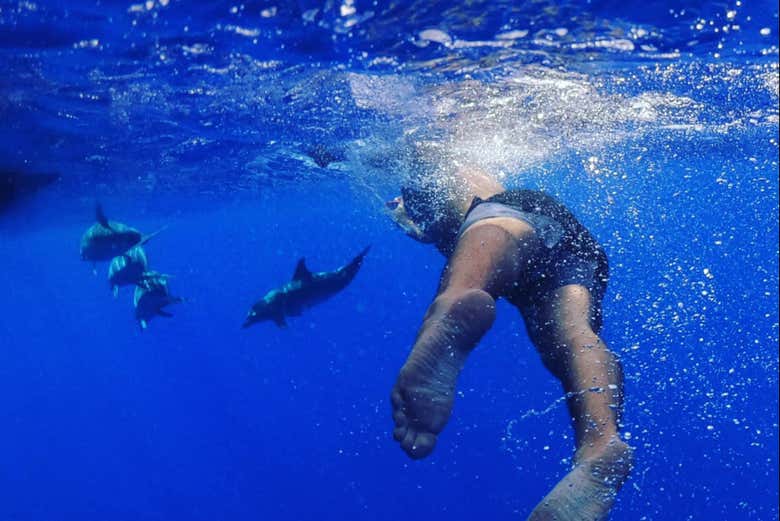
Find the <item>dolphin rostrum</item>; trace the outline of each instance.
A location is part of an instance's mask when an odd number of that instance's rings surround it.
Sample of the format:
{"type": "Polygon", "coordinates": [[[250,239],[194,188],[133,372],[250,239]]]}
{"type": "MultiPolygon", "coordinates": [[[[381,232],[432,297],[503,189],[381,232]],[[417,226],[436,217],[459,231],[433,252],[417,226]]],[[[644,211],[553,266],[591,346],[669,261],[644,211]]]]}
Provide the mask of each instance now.
{"type": "Polygon", "coordinates": [[[272,319],[280,327],[286,327],[286,316],[299,316],[303,309],[310,307],[331,297],[345,288],[355,277],[370,247],[367,247],[349,263],[333,271],[311,273],[305,264],[305,259],[301,258],[298,262],[292,280],[280,288],[271,290],[260,300],[252,306],[243,325],[246,328],[256,323],[272,319]]]}
{"type": "Polygon", "coordinates": [[[96,222],[82,235],[80,252],[82,260],[93,261],[108,261],[124,253],[132,247],[142,245],[159,233],[162,229],[145,236],[136,229],[122,223],[108,220],[105,215],[99,203],[96,207],[96,222]]]}

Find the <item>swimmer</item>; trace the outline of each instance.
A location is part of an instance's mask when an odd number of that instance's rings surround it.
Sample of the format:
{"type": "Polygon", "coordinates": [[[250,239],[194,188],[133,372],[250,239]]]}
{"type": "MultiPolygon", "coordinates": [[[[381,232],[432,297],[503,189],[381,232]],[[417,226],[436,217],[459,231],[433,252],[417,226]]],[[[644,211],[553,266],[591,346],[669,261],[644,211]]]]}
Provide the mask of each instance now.
{"type": "Polygon", "coordinates": [[[598,335],[602,321],[601,304],[608,278],[608,262],[602,247],[564,205],[540,191],[508,190],[483,170],[460,166],[448,180],[432,180],[421,167],[402,188],[402,195],[386,203],[393,219],[410,237],[422,242],[433,243],[448,260],[436,295],[425,316],[410,354],[401,369],[391,395],[395,439],[412,459],[429,456],[450,416],[453,406],[457,378],[468,356],[494,321],[496,299],[505,298],[520,311],[531,339],[544,365],[562,384],[575,433],[576,450],[572,469],[536,507],[528,519],[533,521],[552,520],[565,521],[605,519],[632,466],[632,450],[619,436],[619,424],[623,406],[623,374],[620,362],[598,335]]]}

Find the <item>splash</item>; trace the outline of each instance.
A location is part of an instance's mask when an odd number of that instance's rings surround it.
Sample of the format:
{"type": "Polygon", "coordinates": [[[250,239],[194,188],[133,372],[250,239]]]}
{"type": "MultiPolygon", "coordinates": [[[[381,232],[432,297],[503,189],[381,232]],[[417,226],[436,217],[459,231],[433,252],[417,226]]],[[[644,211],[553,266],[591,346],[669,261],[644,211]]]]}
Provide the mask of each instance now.
{"type": "Polygon", "coordinates": [[[633,96],[607,93],[597,87],[597,81],[582,73],[564,72],[538,67],[528,67],[489,82],[467,79],[432,85],[416,84],[413,78],[366,76],[352,73],[348,79],[356,105],[397,118],[404,125],[403,140],[408,143],[439,142],[437,175],[449,175],[463,165],[479,166],[504,182],[521,181],[529,171],[549,163],[564,154],[582,152],[597,153],[606,147],[653,130],[696,127],[703,105],[688,97],[658,92],[647,92],[633,96]]]}

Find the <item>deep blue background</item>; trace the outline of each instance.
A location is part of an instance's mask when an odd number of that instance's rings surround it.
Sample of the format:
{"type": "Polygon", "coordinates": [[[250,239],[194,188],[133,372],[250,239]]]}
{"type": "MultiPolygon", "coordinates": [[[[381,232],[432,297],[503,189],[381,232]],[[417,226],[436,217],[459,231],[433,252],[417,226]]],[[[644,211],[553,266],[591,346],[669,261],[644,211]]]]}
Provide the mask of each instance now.
{"type": "Polygon", "coordinates": [[[392,441],[388,395],[445,262],[434,250],[406,238],[389,223],[378,201],[396,195],[397,176],[365,158],[322,170],[300,158],[310,142],[347,150],[380,136],[390,144],[412,120],[353,104],[346,74],[370,74],[432,86],[503,79],[510,69],[586,74],[595,91],[635,106],[651,95],[677,96],[654,106],[662,114],[651,124],[633,118],[612,126],[563,122],[549,133],[563,147],[510,184],[545,188],[567,203],[606,246],[612,269],[603,336],[626,364],[627,398],[624,430],[637,450],[637,465],[614,510],[614,520],[776,519],[778,515],[778,340],[777,5],[763,1],[740,7],[719,3],[574,2],[514,7],[509,3],[406,2],[389,7],[359,3],[351,30],[336,5],[305,2],[283,6],[268,20],[259,14],[273,3],[213,4],[206,8],[175,1],[136,12],[120,2],[0,3],[0,166],[26,172],[53,171],[62,174],[54,188],[16,204],[0,221],[0,520],[471,519],[522,519],[567,470],[573,441],[558,385],[543,369],[515,310],[501,302],[495,326],[472,356],[461,378],[455,412],[432,457],[412,463],[392,441]],[[78,258],[78,239],[92,221],[94,201],[100,199],[110,217],[149,231],[169,225],[147,248],[153,268],[172,275],[172,291],[186,298],[171,320],[155,319],[143,334],[134,322],[129,288],[112,299],[101,264],[96,273],[78,258]],[[272,323],[240,330],[247,309],[266,290],[287,281],[301,255],[315,271],[341,266],[368,243],[374,246],[350,288],[279,330],[272,323]],[[522,40],[508,50],[416,45],[421,29],[445,29],[454,39],[494,41],[497,33],[530,27],[538,41],[522,40]],[[635,51],[582,50],[578,43],[612,41],[634,29],[635,51]],[[736,8],[740,31],[716,31],[736,8]],[[582,126],[600,142],[578,146],[582,126]],[[683,97],[700,104],[697,110],[679,109],[683,97]],[[317,7],[312,23],[302,23],[302,13],[317,7]],[[183,50],[197,44],[211,46],[204,54],[183,50]],[[257,32],[252,38],[235,32],[235,25],[257,32]]]}

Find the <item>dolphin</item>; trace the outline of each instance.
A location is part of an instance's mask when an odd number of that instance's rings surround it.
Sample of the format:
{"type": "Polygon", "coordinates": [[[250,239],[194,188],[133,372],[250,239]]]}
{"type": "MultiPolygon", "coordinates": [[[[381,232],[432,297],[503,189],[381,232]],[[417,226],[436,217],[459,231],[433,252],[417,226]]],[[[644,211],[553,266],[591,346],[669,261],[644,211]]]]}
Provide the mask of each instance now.
{"type": "Polygon", "coordinates": [[[148,235],[144,235],[136,229],[119,222],[107,220],[100,203],[96,207],[96,222],[82,235],[80,252],[82,260],[93,261],[108,261],[136,246],[142,245],[161,232],[164,228],[148,235]]]}
{"type": "Polygon", "coordinates": [[[306,266],[304,257],[299,260],[291,281],[280,288],[271,290],[260,300],[252,306],[243,325],[246,328],[256,323],[272,319],[280,327],[286,327],[285,316],[297,316],[301,314],[302,310],[328,299],[345,288],[355,277],[370,247],[369,245],[350,262],[334,271],[318,272],[311,273],[306,266]]]}
{"type": "Polygon", "coordinates": [[[169,291],[167,281],[167,276],[154,272],[145,272],[135,289],[134,298],[135,316],[142,330],[145,330],[148,326],[148,321],[155,316],[172,317],[172,314],[163,309],[170,304],[183,302],[182,298],[172,296],[169,291]]]}
{"type": "Polygon", "coordinates": [[[128,250],[124,253],[113,258],[109,267],[108,278],[109,284],[113,290],[114,298],[118,295],[119,286],[138,284],[142,279],[148,267],[148,260],[144,249],[140,246],[135,246],[128,250]]]}

